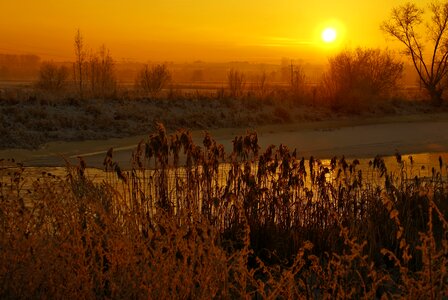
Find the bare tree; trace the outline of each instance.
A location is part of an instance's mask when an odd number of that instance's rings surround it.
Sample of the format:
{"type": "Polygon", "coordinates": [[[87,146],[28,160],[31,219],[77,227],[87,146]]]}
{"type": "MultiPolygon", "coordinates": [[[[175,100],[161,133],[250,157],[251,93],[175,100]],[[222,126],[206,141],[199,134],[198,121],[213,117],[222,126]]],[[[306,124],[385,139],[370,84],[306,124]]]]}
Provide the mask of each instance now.
{"type": "Polygon", "coordinates": [[[43,62],[41,66],[39,71],[39,75],[37,83],[38,88],[48,91],[53,92],[57,92],[63,89],[67,81],[69,74],[69,69],[63,65],[58,67],[55,63],[51,62],[43,62]]]}
{"type": "Polygon", "coordinates": [[[114,67],[114,61],[108,49],[103,45],[97,53],[91,53],[88,62],[87,74],[86,79],[90,85],[91,94],[96,97],[101,97],[103,98],[112,95],[116,92],[116,88],[117,84],[114,67]]]}
{"type": "Polygon", "coordinates": [[[255,77],[254,88],[259,97],[263,98],[268,94],[269,88],[269,80],[266,71],[263,71],[255,77]]]}
{"type": "Polygon", "coordinates": [[[434,2],[429,5],[429,10],[431,15],[430,22],[426,24],[427,34],[424,35],[430,40],[426,41],[419,33],[419,28],[423,21],[425,11],[413,3],[407,3],[392,10],[390,19],[384,22],[381,26],[382,31],[401,42],[406,48],[406,54],[411,57],[413,64],[424,87],[427,90],[432,101],[436,105],[442,104],[442,95],[448,84],[447,76],[448,72],[448,1],[441,2],[434,2]],[[432,43],[428,52],[425,52],[425,46],[432,43]]]}
{"type": "Polygon", "coordinates": [[[107,94],[115,93],[117,84],[117,80],[115,74],[115,64],[114,60],[110,54],[110,52],[104,45],[100,48],[99,55],[100,70],[99,79],[99,87],[100,93],[103,97],[107,94]]]}
{"type": "Polygon", "coordinates": [[[96,77],[99,77],[99,70],[100,66],[98,53],[96,53],[91,50],[90,49],[89,57],[87,63],[87,67],[86,74],[88,78],[87,77],[90,87],[90,91],[92,95],[96,94],[98,78],[96,77]]]}
{"type": "Polygon", "coordinates": [[[82,35],[79,29],[78,29],[75,35],[74,43],[75,51],[75,58],[76,60],[74,64],[74,80],[78,87],[80,98],[84,97],[83,96],[83,86],[84,84],[83,79],[85,71],[84,68],[86,60],[86,53],[84,49],[84,44],[82,35]]]}
{"type": "Polygon", "coordinates": [[[161,64],[150,67],[146,64],[143,68],[139,73],[136,80],[136,85],[151,97],[156,97],[160,92],[167,84],[171,79],[171,75],[166,65],[165,64],[161,64]]]}
{"type": "Polygon", "coordinates": [[[290,83],[291,91],[295,94],[303,93],[305,88],[305,84],[306,76],[303,69],[301,65],[294,65],[292,61],[291,60],[290,71],[290,83]]]}
{"type": "Polygon", "coordinates": [[[238,71],[234,69],[231,69],[227,75],[228,84],[228,88],[229,88],[231,96],[236,99],[237,98],[241,97],[243,93],[245,84],[245,78],[244,73],[238,71]]]}

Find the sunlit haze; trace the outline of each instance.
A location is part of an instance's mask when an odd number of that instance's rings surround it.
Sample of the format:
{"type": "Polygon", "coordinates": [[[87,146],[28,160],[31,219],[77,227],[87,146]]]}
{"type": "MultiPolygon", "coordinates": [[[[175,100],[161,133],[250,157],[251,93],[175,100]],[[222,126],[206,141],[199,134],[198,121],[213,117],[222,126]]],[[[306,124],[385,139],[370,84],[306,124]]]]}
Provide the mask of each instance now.
{"type": "MultiPolygon", "coordinates": [[[[73,38],[77,27],[82,31],[87,47],[96,49],[100,45],[105,44],[117,60],[144,61],[178,61],[182,62],[199,60],[208,61],[277,61],[283,57],[287,57],[312,61],[323,61],[335,48],[363,46],[386,47],[384,36],[379,29],[380,23],[387,18],[392,8],[404,2],[397,0],[362,1],[354,0],[335,1],[249,0],[235,0],[221,1],[199,0],[195,1],[179,0],[162,1],[140,0],[119,1],[115,0],[67,0],[63,1],[57,0],[5,0],[2,4],[2,17],[0,21],[0,53],[35,53],[45,59],[62,60],[73,60],[73,38]],[[334,28],[338,35],[337,40],[331,48],[323,42],[321,36],[323,30],[328,27],[334,28]]],[[[418,1],[421,5],[428,1],[418,1]]]]}

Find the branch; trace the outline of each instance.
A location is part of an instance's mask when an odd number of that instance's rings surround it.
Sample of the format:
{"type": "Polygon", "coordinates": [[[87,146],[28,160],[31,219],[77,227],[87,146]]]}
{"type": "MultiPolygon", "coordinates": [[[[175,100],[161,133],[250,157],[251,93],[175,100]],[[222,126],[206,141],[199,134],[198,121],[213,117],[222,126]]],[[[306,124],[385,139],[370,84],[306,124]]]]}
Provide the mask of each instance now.
{"type": "Polygon", "coordinates": [[[438,64],[436,73],[438,82],[440,81],[447,75],[448,71],[448,51],[447,51],[443,54],[442,58],[438,64]]]}
{"type": "MultiPolygon", "coordinates": [[[[431,4],[431,9],[433,13],[433,22],[436,23],[438,31],[435,31],[435,42],[432,59],[431,66],[431,76],[434,76],[434,67],[436,62],[436,58],[440,43],[445,32],[447,26],[448,20],[448,3],[442,8],[440,4],[435,4],[431,4]],[[440,14],[443,9],[443,20],[440,14]]],[[[435,75],[438,77],[440,73],[439,71],[441,64],[444,64],[444,59],[446,62],[446,51],[444,57],[439,63],[437,67],[437,72],[435,75]]],[[[438,78],[435,78],[437,81],[442,80],[438,78]]]]}
{"type": "Polygon", "coordinates": [[[415,33],[414,26],[422,23],[423,10],[419,9],[415,4],[408,3],[404,5],[394,9],[393,8],[391,20],[388,22],[384,22],[381,29],[401,42],[406,46],[408,53],[411,57],[415,68],[420,78],[425,85],[428,85],[429,72],[426,64],[423,58],[423,48],[418,41],[415,33]],[[422,65],[426,74],[426,80],[421,69],[422,65]]]}
{"type": "Polygon", "coordinates": [[[416,53],[416,56],[424,68],[427,78],[432,78],[432,70],[430,75],[427,65],[424,60],[423,55],[423,48],[418,42],[414,32],[414,28],[412,27],[411,26],[410,33],[411,33],[409,38],[412,39],[412,41],[410,41],[411,45],[413,40],[413,46],[418,49],[418,55],[414,49],[414,53],[416,53]]]}
{"type": "MultiPolygon", "coordinates": [[[[426,78],[430,77],[428,75],[428,70],[426,65],[421,54],[421,50],[417,42],[417,49],[419,50],[419,54],[417,54],[414,48],[412,43],[411,38],[409,35],[408,28],[405,33],[406,40],[408,41],[404,44],[406,44],[410,52],[413,63],[416,70],[420,78],[425,85],[428,85],[429,82],[425,78],[422,73],[420,66],[417,65],[417,59],[420,64],[424,67],[426,74],[426,78]]],[[[416,43],[416,41],[415,36],[413,34],[413,38],[416,43]]]]}

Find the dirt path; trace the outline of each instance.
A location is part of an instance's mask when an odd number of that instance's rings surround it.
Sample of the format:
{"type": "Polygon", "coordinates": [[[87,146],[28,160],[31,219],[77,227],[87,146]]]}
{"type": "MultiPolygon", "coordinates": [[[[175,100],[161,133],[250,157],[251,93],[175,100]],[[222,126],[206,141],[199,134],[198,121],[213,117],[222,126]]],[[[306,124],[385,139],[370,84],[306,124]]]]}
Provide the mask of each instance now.
{"type": "MultiPolygon", "coordinates": [[[[311,155],[321,158],[329,158],[335,155],[340,156],[363,158],[372,157],[378,154],[383,155],[392,155],[397,151],[403,154],[431,152],[448,152],[448,114],[425,114],[369,119],[349,119],[327,122],[316,122],[281,125],[264,126],[252,129],[258,132],[260,146],[264,149],[271,144],[277,145],[285,144],[291,149],[297,148],[299,155],[307,157],[311,155]]],[[[64,166],[64,158],[76,163],[76,156],[82,156],[90,167],[101,167],[106,152],[110,147],[114,147],[114,160],[119,162],[121,166],[125,167],[129,166],[132,150],[139,141],[148,137],[144,135],[134,137],[96,141],[70,142],[56,142],[50,143],[38,150],[32,150],[12,149],[0,151],[0,158],[14,158],[28,166],[64,166]]],[[[230,153],[232,149],[232,141],[235,136],[244,134],[246,129],[226,128],[225,129],[209,130],[213,137],[225,146],[226,152],[230,153]]],[[[197,144],[202,145],[203,131],[195,131],[192,136],[197,144]]]]}

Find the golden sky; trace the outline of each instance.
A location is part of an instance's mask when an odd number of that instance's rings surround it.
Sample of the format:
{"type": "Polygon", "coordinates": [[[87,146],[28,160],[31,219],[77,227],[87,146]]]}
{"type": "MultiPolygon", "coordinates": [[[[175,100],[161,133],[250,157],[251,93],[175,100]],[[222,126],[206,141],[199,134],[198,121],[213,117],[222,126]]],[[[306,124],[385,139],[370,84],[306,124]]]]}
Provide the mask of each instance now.
{"type": "MultiPolygon", "coordinates": [[[[212,61],[278,61],[283,57],[313,61],[322,60],[339,48],[361,46],[386,47],[385,37],[379,29],[380,24],[388,17],[392,8],[406,1],[400,0],[313,0],[108,0],[0,0],[0,52],[35,53],[46,59],[73,60],[73,38],[78,27],[81,31],[88,48],[96,49],[104,43],[116,60],[125,59],[139,61],[167,61],[190,62],[195,60],[212,61]],[[327,26],[336,27],[339,36],[335,43],[326,46],[321,40],[320,33],[327,26]]],[[[417,0],[419,6],[430,1],[417,0]]]]}

